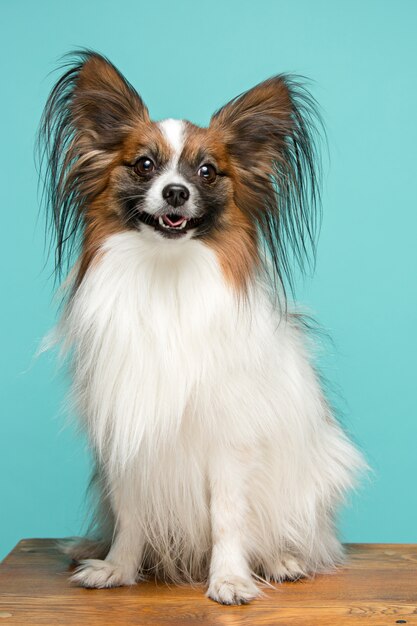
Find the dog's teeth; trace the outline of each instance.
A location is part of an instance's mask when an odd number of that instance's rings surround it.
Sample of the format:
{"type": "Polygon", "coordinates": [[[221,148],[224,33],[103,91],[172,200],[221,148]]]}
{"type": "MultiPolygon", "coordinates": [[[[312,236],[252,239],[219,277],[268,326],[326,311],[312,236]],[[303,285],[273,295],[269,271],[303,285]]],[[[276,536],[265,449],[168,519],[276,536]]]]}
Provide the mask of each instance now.
{"type": "Polygon", "coordinates": [[[188,220],[184,220],[182,223],[177,226],[172,226],[166,223],[164,220],[162,216],[161,215],[158,219],[159,225],[164,228],[167,229],[183,229],[186,227],[188,220]]]}

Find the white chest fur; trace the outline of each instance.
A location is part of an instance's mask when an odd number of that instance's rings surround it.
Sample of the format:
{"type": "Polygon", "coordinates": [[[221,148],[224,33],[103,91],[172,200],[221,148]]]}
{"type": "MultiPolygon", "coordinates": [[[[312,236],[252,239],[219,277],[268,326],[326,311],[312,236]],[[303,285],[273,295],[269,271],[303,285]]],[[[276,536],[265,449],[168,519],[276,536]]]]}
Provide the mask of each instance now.
{"type": "Polygon", "coordinates": [[[192,404],[198,400],[199,404],[216,402],[209,394],[221,394],[225,373],[257,356],[248,354],[250,327],[255,322],[244,305],[239,306],[231,288],[225,282],[215,255],[208,247],[197,241],[155,243],[153,239],[133,231],[113,236],[106,241],[101,259],[88,272],[69,309],[65,322],[66,339],[74,348],[76,398],[82,413],[86,418],[92,440],[99,453],[105,455],[107,461],[125,464],[137,453],[144,438],[156,438],[160,441],[172,440],[181,424],[187,409],[192,412],[192,404]]]}

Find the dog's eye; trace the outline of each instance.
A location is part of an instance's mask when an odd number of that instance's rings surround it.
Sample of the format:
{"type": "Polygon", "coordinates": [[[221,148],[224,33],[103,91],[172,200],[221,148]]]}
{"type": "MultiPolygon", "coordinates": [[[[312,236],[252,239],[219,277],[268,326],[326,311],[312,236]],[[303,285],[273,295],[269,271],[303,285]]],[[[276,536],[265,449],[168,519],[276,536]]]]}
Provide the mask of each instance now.
{"type": "Polygon", "coordinates": [[[138,160],[133,167],[134,171],[141,176],[147,177],[151,175],[154,171],[156,167],[154,163],[150,158],[145,156],[138,159],[138,160]]]}
{"type": "Polygon", "coordinates": [[[204,164],[198,169],[198,174],[205,182],[209,183],[213,183],[215,180],[217,176],[217,174],[216,170],[214,166],[210,164],[204,164]]]}

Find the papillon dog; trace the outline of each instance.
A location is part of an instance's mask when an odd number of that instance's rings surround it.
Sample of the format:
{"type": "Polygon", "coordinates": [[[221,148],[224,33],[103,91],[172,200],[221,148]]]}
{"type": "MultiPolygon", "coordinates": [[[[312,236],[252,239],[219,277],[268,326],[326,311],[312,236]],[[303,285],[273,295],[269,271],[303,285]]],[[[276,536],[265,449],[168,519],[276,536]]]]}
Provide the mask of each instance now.
{"type": "Polygon", "coordinates": [[[177,118],[153,122],[141,96],[108,59],[88,49],[76,52],[50,94],[41,121],[39,139],[58,270],[69,267],[62,314],[55,334],[72,366],[74,404],[87,433],[95,462],[92,483],[98,499],[90,536],[66,543],[66,552],[79,563],[70,580],[83,587],[98,588],[131,585],[150,575],[170,581],[206,582],[208,597],[223,604],[245,604],[261,594],[261,582],[291,580],[330,570],[342,561],[343,551],[335,529],[335,511],[364,461],[333,415],[311,358],[314,347],[303,317],[287,298],[293,265],[304,262],[314,243],[319,211],[319,156],[316,148],[319,124],[316,102],[297,77],[277,74],[235,98],[214,114],[207,129],[177,118]]]}

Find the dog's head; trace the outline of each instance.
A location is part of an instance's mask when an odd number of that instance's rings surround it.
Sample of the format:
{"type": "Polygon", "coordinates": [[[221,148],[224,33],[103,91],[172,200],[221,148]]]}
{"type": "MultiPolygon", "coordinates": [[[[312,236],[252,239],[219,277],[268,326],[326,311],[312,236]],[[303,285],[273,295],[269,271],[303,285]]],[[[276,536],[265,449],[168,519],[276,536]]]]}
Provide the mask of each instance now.
{"type": "Polygon", "coordinates": [[[262,250],[265,244],[279,282],[289,272],[288,245],[300,262],[304,260],[307,244],[313,242],[317,193],[316,168],[318,161],[313,142],[316,111],[313,99],[297,81],[282,74],[267,80],[234,99],[214,114],[207,128],[201,128],[187,121],[168,119],[161,122],[152,121],[141,97],[112,64],[102,56],[89,51],[78,52],[76,60],[53,88],[44,111],[39,138],[47,164],[47,188],[56,235],[57,264],[60,268],[70,243],[80,232],[82,249],[79,282],[108,235],[127,229],[135,229],[161,246],[184,244],[191,239],[200,238],[214,249],[227,276],[238,287],[244,286],[264,256],[262,250]]]}

